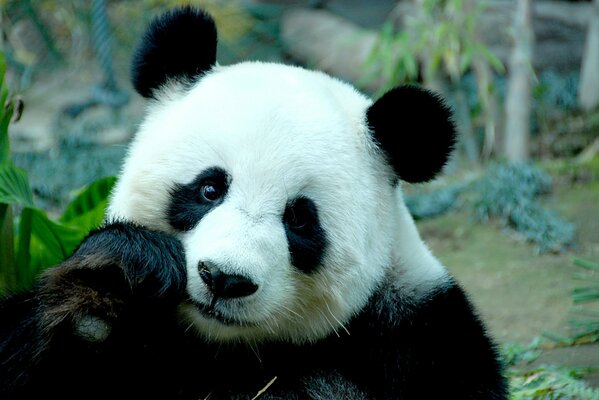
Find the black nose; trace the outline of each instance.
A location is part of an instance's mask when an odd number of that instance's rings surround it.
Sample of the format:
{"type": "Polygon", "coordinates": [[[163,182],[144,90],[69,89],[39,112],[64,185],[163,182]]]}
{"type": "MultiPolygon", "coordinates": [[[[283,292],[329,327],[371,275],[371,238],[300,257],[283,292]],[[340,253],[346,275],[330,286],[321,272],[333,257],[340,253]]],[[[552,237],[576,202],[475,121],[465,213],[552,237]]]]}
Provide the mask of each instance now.
{"type": "Polygon", "coordinates": [[[236,298],[248,296],[257,291],[258,285],[253,282],[248,278],[237,274],[225,274],[217,267],[213,263],[207,262],[199,262],[198,266],[199,274],[201,278],[215,297],[222,298],[236,298]]]}

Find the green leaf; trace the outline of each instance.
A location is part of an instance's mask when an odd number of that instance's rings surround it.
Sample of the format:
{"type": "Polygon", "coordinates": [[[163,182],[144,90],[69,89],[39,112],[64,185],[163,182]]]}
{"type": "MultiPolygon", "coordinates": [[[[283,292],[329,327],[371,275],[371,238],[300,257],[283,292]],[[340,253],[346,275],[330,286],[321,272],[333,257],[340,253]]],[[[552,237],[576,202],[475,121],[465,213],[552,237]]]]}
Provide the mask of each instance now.
{"type": "Polygon", "coordinates": [[[10,145],[8,135],[8,126],[12,117],[13,109],[13,104],[7,101],[9,95],[8,90],[4,83],[4,78],[6,70],[6,62],[3,54],[0,50],[0,166],[11,165],[10,150],[10,145]]]}
{"type": "Polygon", "coordinates": [[[487,61],[494,70],[499,73],[505,73],[505,68],[501,60],[488,48],[481,44],[475,45],[475,52],[479,54],[483,59],[487,61]]]}
{"type": "Polygon", "coordinates": [[[13,212],[11,206],[7,204],[0,204],[0,288],[5,289],[13,289],[16,285],[16,268],[14,252],[13,212]]]}
{"type": "Polygon", "coordinates": [[[574,259],[574,264],[583,268],[591,270],[599,271],[599,263],[595,263],[588,260],[576,257],[574,259]]]}
{"type": "Polygon", "coordinates": [[[30,266],[31,257],[30,253],[30,249],[32,225],[32,217],[33,213],[31,208],[24,208],[20,215],[17,236],[16,265],[15,276],[18,287],[16,289],[26,289],[33,284],[35,277],[30,266]]]}
{"type": "Polygon", "coordinates": [[[4,54],[0,51],[0,82],[3,82],[6,70],[6,63],[4,54]]]}
{"type": "Polygon", "coordinates": [[[74,250],[87,234],[86,230],[65,226],[52,221],[48,217],[42,210],[31,208],[22,210],[28,221],[22,221],[19,225],[19,236],[18,248],[19,256],[23,262],[27,259],[25,253],[28,249],[30,258],[28,269],[28,277],[36,277],[40,272],[46,268],[57,264],[65,260],[74,250]],[[27,240],[31,241],[27,247],[27,240]],[[30,231],[30,235],[26,234],[30,231]]]}
{"type": "Polygon", "coordinates": [[[106,208],[111,191],[116,181],[116,177],[105,177],[95,181],[81,189],[74,199],[67,206],[59,221],[66,225],[88,231],[97,227],[103,222],[106,208]]]}
{"type": "Polygon", "coordinates": [[[19,168],[11,166],[0,167],[0,203],[11,204],[15,204],[24,207],[34,207],[33,197],[31,191],[28,179],[27,173],[23,170],[19,168]]]}

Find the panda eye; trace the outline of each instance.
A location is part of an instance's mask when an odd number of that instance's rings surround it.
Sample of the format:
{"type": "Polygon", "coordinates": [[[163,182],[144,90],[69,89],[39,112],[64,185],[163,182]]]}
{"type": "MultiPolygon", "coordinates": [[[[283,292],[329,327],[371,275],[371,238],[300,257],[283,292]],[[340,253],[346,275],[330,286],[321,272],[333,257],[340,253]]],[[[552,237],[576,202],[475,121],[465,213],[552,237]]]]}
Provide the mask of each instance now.
{"type": "Polygon", "coordinates": [[[287,226],[291,229],[296,231],[305,228],[307,224],[306,220],[302,217],[301,213],[292,206],[287,208],[284,215],[284,220],[287,226]]]}
{"type": "Polygon", "coordinates": [[[203,185],[202,185],[200,190],[202,199],[211,202],[218,200],[222,195],[222,190],[221,190],[215,185],[211,183],[207,183],[203,185]]]}
{"type": "Polygon", "coordinates": [[[306,231],[314,219],[314,210],[312,204],[313,204],[310,200],[303,198],[298,198],[286,208],[283,216],[283,220],[286,226],[291,230],[297,232],[301,232],[306,231]]]}

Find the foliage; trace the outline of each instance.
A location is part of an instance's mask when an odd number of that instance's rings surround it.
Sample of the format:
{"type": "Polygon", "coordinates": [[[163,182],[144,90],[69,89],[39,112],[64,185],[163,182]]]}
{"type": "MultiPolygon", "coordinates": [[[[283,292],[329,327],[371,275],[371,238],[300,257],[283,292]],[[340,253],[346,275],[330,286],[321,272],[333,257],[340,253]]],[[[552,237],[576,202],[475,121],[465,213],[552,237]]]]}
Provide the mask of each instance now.
{"type": "Polygon", "coordinates": [[[484,177],[475,184],[473,206],[475,215],[478,220],[485,221],[497,217],[502,225],[513,230],[526,239],[536,244],[539,252],[553,251],[560,251],[572,243],[574,239],[574,226],[543,207],[537,200],[537,196],[547,192],[551,185],[551,178],[540,170],[529,164],[498,164],[490,166],[484,177]]]}
{"type": "Polygon", "coordinates": [[[92,183],[80,191],[74,198],[58,221],[51,220],[46,213],[35,206],[27,173],[14,165],[11,156],[8,128],[13,114],[14,104],[4,83],[5,61],[0,52],[0,244],[0,290],[5,291],[13,291],[25,289],[32,285],[36,277],[42,270],[63,260],[70,255],[79,242],[88,234],[89,230],[101,224],[107,197],[115,179],[105,178],[92,183]]]}
{"type": "Polygon", "coordinates": [[[497,219],[507,231],[535,244],[537,252],[561,252],[574,242],[575,226],[561,218],[553,212],[543,207],[537,197],[550,191],[552,183],[551,177],[531,164],[513,163],[489,165],[482,176],[465,180],[434,191],[408,193],[405,197],[408,208],[415,219],[429,218],[443,213],[458,205],[470,210],[478,222],[486,222],[497,219]]]}
{"type": "MultiPolygon", "coordinates": [[[[131,49],[139,39],[141,33],[152,17],[175,6],[190,4],[208,10],[215,19],[219,30],[219,60],[225,64],[232,60],[245,59],[253,55],[264,60],[279,58],[278,27],[275,18],[282,8],[271,4],[256,4],[239,0],[228,1],[212,0],[120,0],[106,3],[108,13],[115,70],[121,75],[126,74],[131,54],[131,49]],[[128,29],[116,29],[124,26],[128,29]]],[[[27,32],[36,39],[35,46],[26,45],[8,35],[3,44],[3,50],[16,76],[12,83],[23,89],[29,88],[37,74],[51,67],[56,67],[67,59],[70,66],[88,66],[90,61],[95,62],[96,55],[92,42],[91,2],[67,2],[56,0],[4,0],[3,15],[4,33],[10,32],[20,21],[26,21],[31,30],[27,32]]]]}
{"type": "Polygon", "coordinates": [[[508,367],[512,367],[518,364],[529,364],[536,360],[540,356],[541,352],[539,348],[541,343],[541,338],[535,338],[527,345],[515,342],[505,343],[501,348],[501,356],[505,366],[508,367]]]}
{"type": "Polygon", "coordinates": [[[461,184],[451,185],[451,186],[427,193],[417,193],[406,195],[405,198],[406,204],[412,216],[416,219],[421,219],[430,218],[444,213],[450,209],[456,202],[458,197],[464,189],[464,185],[461,184]]]}
{"type": "MultiPolygon", "coordinates": [[[[575,278],[584,282],[584,286],[576,287],[572,293],[572,299],[575,304],[580,304],[592,302],[599,303],[599,263],[580,258],[574,258],[574,264],[585,270],[575,274],[575,278]]],[[[573,343],[587,343],[599,341],[599,312],[589,310],[581,308],[574,311],[577,318],[570,320],[569,322],[574,331],[574,335],[568,340],[573,343]]]]}
{"type": "Polygon", "coordinates": [[[436,79],[441,71],[454,82],[459,81],[466,71],[473,67],[474,62],[485,62],[497,71],[503,71],[504,67],[499,59],[484,45],[478,33],[480,16],[485,7],[484,2],[457,0],[425,0],[420,3],[419,16],[408,21],[402,32],[395,32],[392,23],[386,23],[381,30],[378,39],[365,64],[368,73],[364,79],[364,84],[378,78],[383,77],[383,92],[400,83],[415,81],[420,76],[419,65],[424,65],[422,77],[425,82],[430,82],[436,79]]]}
{"type": "Polygon", "coordinates": [[[455,115],[462,132],[461,139],[468,158],[472,163],[477,163],[481,153],[486,157],[490,155],[495,142],[498,110],[493,72],[504,73],[504,67],[501,61],[483,42],[480,33],[481,14],[485,9],[487,3],[474,0],[423,0],[412,2],[417,10],[406,21],[400,31],[396,33],[392,24],[388,23],[384,25],[375,44],[364,65],[365,75],[359,84],[366,85],[377,84],[379,95],[393,87],[402,84],[423,81],[425,85],[444,94],[456,109],[455,115]],[[476,85],[476,103],[474,107],[468,105],[464,80],[466,75],[473,75],[476,85]],[[470,116],[474,114],[481,115],[480,121],[474,120],[484,128],[483,153],[470,116]],[[451,84],[447,88],[446,80],[451,84]]]}
{"type": "MultiPolygon", "coordinates": [[[[28,171],[31,188],[35,196],[36,206],[45,210],[54,215],[61,211],[73,197],[73,189],[84,186],[97,177],[110,176],[117,174],[126,152],[126,146],[104,146],[93,143],[77,143],[70,139],[77,133],[72,129],[67,132],[69,140],[60,141],[52,151],[42,153],[30,151],[17,152],[13,154],[13,162],[18,166],[28,171]],[[68,175],[68,179],[63,178],[68,175]]],[[[86,130],[87,138],[99,137],[102,130],[86,130]]]]}
{"type": "Polygon", "coordinates": [[[599,398],[599,390],[588,386],[581,378],[589,371],[586,369],[551,366],[541,366],[532,370],[521,371],[513,369],[509,369],[510,387],[510,400],[559,400],[557,399],[596,400],[599,398]]]}
{"type": "Polygon", "coordinates": [[[543,346],[542,339],[538,337],[525,346],[519,343],[507,343],[502,346],[501,356],[507,371],[510,387],[510,400],[556,400],[560,399],[595,400],[599,398],[599,389],[591,387],[581,379],[588,373],[594,371],[589,368],[573,368],[550,365],[542,365],[534,367],[529,367],[541,354],[543,346]]]}
{"type": "Polygon", "coordinates": [[[579,72],[559,73],[549,70],[541,73],[534,91],[535,105],[536,108],[551,109],[572,110],[577,107],[577,89],[579,82],[579,72]]]}
{"type": "Polygon", "coordinates": [[[501,355],[506,369],[510,387],[510,400],[565,400],[569,399],[584,400],[595,400],[599,398],[599,389],[591,387],[582,379],[588,372],[593,372],[592,368],[575,368],[550,365],[542,365],[534,367],[528,367],[531,363],[535,362],[541,354],[543,346],[542,339],[538,337],[525,346],[519,343],[507,343],[502,346],[501,355]]]}

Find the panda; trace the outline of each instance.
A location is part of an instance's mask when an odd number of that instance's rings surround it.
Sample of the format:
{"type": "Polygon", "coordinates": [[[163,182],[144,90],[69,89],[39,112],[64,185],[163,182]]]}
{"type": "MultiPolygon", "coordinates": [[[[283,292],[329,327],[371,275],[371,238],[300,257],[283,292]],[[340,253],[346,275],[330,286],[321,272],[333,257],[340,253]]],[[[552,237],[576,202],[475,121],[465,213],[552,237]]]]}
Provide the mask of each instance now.
{"type": "Polygon", "coordinates": [[[132,60],[132,84],[148,102],[147,112],[132,142],[109,203],[105,224],[88,235],[69,259],[45,272],[33,290],[7,296],[0,304],[0,399],[52,398],[207,399],[506,399],[507,387],[497,349],[464,291],[423,243],[402,197],[402,183],[428,182],[442,171],[457,140],[450,110],[439,96],[416,86],[395,87],[374,102],[348,84],[318,71],[274,63],[248,62],[224,66],[216,62],[217,30],[209,14],[187,5],[162,14],[150,24],[132,60]]]}

